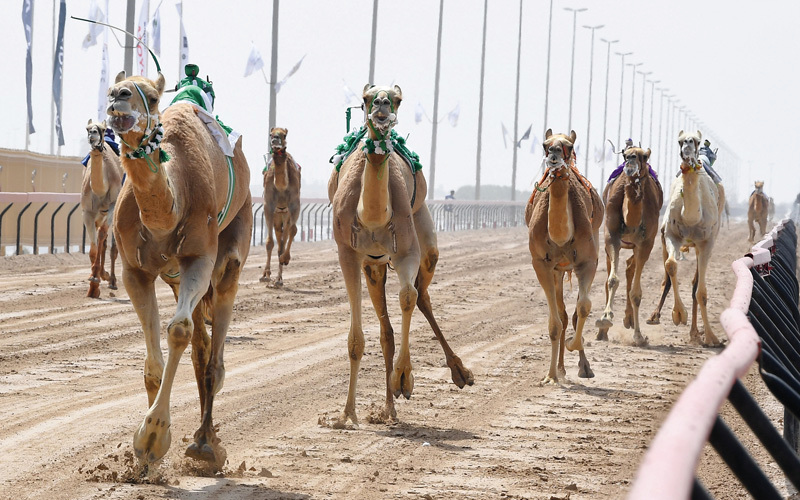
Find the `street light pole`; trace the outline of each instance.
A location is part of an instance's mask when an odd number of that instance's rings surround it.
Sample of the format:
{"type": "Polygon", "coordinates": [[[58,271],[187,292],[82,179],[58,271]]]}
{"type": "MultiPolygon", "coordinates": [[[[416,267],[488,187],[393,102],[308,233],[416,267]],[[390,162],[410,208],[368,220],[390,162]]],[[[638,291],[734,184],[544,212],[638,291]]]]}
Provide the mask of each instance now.
{"type": "Polygon", "coordinates": [[[549,11],[548,34],[547,60],[546,79],[544,115],[542,138],[548,128],[548,116],[549,94],[550,72],[551,46],[552,22],[553,4],[553,0],[550,0],[549,11]]]}
{"type": "Polygon", "coordinates": [[[591,30],[590,68],[589,81],[588,107],[587,130],[585,145],[586,150],[584,168],[584,176],[588,176],[589,154],[590,149],[589,144],[591,128],[591,116],[592,96],[593,74],[593,66],[594,40],[595,30],[602,28],[604,25],[589,26],[585,25],[583,27],[591,30]]]}
{"type": "Polygon", "coordinates": [[[607,125],[608,103],[608,92],[610,69],[610,59],[611,45],[618,42],[618,40],[607,40],[601,37],[601,41],[607,43],[607,66],[605,86],[604,111],[603,122],[602,149],[603,153],[602,158],[600,184],[601,186],[605,178],[605,165],[606,161],[605,148],[605,143],[607,136],[607,125]]]}
{"type": "Polygon", "coordinates": [[[651,85],[651,94],[650,119],[649,136],[648,134],[649,141],[648,143],[651,148],[654,145],[653,142],[652,132],[653,128],[653,120],[654,104],[654,100],[655,84],[660,83],[660,80],[656,80],[654,81],[650,81],[651,85]]]}
{"type": "Polygon", "coordinates": [[[568,130],[571,131],[572,127],[571,123],[572,117],[573,92],[574,72],[575,46],[577,19],[577,14],[589,9],[585,8],[574,9],[569,7],[565,7],[564,10],[571,11],[573,14],[573,26],[572,49],[571,63],[570,84],[569,112],[568,117],[568,130]]]}
{"type": "Polygon", "coordinates": [[[515,101],[514,127],[513,138],[512,176],[511,185],[511,200],[515,202],[516,192],[516,173],[518,150],[518,122],[519,104],[520,82],[521,52],[521,38],[523,5],[522,0],[520,0],[519,11],[518,43],[515,101]]]}
{"type": "Polygon", "coordinates": [[[442,28],[443,6],[443,0],[440,0],[440,6],[439,10],[436,61],[434,89],[434,100],[432,126],[431,155],[430,160],[430,188],[428,192],[428,199],[434,199],[435,191],[435,165],[438,127],[438,103],[440,75],[441,50],[442,28]]]}
{"type": "Polygon", "coordinates": [[[621,68],[620,91],[619,109],[618,126],[618,138],[617,147],[621,147],[621,126],[623,103],[624,77],[625,57],[632,54],[632,52],[628,52],[624,53],[616,52],[616,55],[621,55],[621,68]]]}
{"type": "Polygon", "coordinates": [[[644,131],[643,126],[644,114],[645,102],[646,84],[647,80],[646,79],[648,75],[652,74],[652,71],[648,72],[639,72],[642,76],[642,95],[641,110],[640,129],[640,133],[639,137],[640,143],[643,142],[644,131]]]}
{"type": "Polygon", "coordinates": [[[662,147],[663,129],[662,125],[664,116],[663,117],[664,103],[665,91],[669,90],[664,88],[658,88],[661,94],[660,99],[659,117],[658,140],[658,150],[659,166],[658,171],[659,175],[663,178],[663,173],[665,172],[666,162],[666,158],[664,158],[663,163],[661,160],[663,152],[662,147]]]}
{"type": "Polygon", "coordinates": [[[477,149],[476,158],[476,173],[475,200],[480,200],[481,169],[482,130],[483,111],[484,89],[485,64],[486,46],[487,20],[488,4],[488,0],[485,0],[484,7],[484,16],[482,38],[482,48],[480,78],[479,101],[477,149]]]}
{"type": "Polygon", "coordinates": [[[633,138],[633,122],[634,108],[635,86],[635,76],[637,67],[642,65],[644,63],[629,63],[628,66],[632,66],[632,74],[631,103],[629,133],[629,137],[633,138]]]}

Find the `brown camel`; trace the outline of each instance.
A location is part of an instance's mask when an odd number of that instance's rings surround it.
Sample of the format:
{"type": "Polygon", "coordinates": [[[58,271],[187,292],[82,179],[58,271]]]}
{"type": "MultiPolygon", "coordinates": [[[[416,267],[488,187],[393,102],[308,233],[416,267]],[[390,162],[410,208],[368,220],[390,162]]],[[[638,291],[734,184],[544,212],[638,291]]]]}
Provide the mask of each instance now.
{"type": "Polygon", "coordinates": [[[271,128],[270,133],[270,142],[272,159],[264,172],[264,215],[267,227],[267,240],[266,244],[267,256],[265,268],[260,281],[269,281],[271,273],[271,256],[274,245],[273,230],[278,241],[278,254],[279,260],[278,275],[275,283],[278,287],[283,284],[282,276],[283,268],[289,264],[291,256],[290,252],[292,243],[297,231],[296,223],[300,213],[300,198],[301,176],[300,170],[293,158],[286,150],[286,136],[289,130],[282,128],[271,128]]]}
{"type": "Polygon", "coordinates": [[[693,312],[690,330],[690,341],[697,344],[701,343],[697,320],[698,304],[703,320],[705,340],[704,345],[717,346],[722,344],[713,332],[709,323],[707,313],[708,292],[706,282],[706,272],[713,248],[721,223],[721,216],[725,206],[725,195],[723,185],[715,183],[700,163],[697,152],[702,136],[701,132],[687,133],[681,130],[678,140],[681,152],[680,174],[672,185],[669,204],[661,227],[662,255],[665,270],[660,301],[647,323],[658,325],[662,308],[669,289],[673,287],[674,301],[672,316],[674,325],[687,323],[688,315],[678,292],[677,270],[678,266],[676,257],[681,252],[693,247],[696,254],[696,270],[693,282],[693,312]]]}
{"type": "Polygon", "coordinates": [[[160,114],[157,106],[166,86],[162,73],[154,80],[136,76],[126,79],[122,71],[109,91],[108,123],[122,139],[122,165],[128,176],[119,198],[115,223],[123,269],[123,281],[143,328],[147,350],[144,372],[149,408],[134,437],[134,450],[140,460],[150,462],[160,459],[168,450],[170,443],[170,396],[179,361],[188,344],[192,342],[192,359],[199,392],[202,422],[185,454],[190,457],[218,464],[222,454],[212,420],[213,401],[224,381],[223,347],[238,286],[238,278],[249,251],[252,220],[248,165],[241,148],[241,140],[237,141],[233,158],[226,157],[193,106],[186,102],[175,103],[160,114]],[[165,365],[160,345],[161,327],[154,283],[159,276],[171,286],[177,300],[176,313],[167,326],[168,357],[165,365]],[[208,336],[204,322],[204,312],[211,320],[212,337],[208,336]]]}
{"type": "Polygon", "coordinates": [[[421,171],[412,170],[395,150],[396,146],[390,135],[402,97],[400,87],[379,87],[369,84],[364,87],[363,102],[368,114],[367,124],[368,135],[363,141],[365,145],[346,158],[338,171],[333,171],[328,188],[334,222],[334,237],[338,247],[339,260],[349,299],[351,323],[348,338],[350,373],[347,401],[343,412],[333,425],[342,427],[349,420],[358,425],[355,404],[356,385],[359,367],[364,348],[361,314],[361,286],[360,271],[364,273],[371,299],[380,323],[380,337],[386,372],[385,404],[380,417],[386,422],[397,418],[393,398],[402,395],[410,399],[414,385],[409,344],[409,332],[415,304],[427,319],[442,347],[454,382],[459,388],[473,384],[473,375],[449,347],[434,317],[427,288],[431,282],[438,259],[437,239],[432,218],[425,202],[427,191],[426,181],[421,171]],[[387,266],[391,263],[400,281],[399,299],[402,312],[401,342],[397,362],[393,363],[395,347],[394,334],[388,315],[385,289],[387,266]]]}
{"type": "Polygon", "coordinates": [[[749,243],[754,243],[756,236],[755,224],[759,224],[759,237],[764,235],[766,231],[767,222],[770,206],[770,199],[763,191],[764,181],[755,181],[754,185],[755,189],[749,198],[748,211],[749,243]]]}
{"type": "Polygon", "coordinates": [[[640,346],[647,344],[647,339],[641,334],[639,318],[639,308],[642,296],[641,275],[645,264],[649,258],[659,228],[658,224],[660,211],[663,201],[663,192],[660,184],[651,174],[648,162],[651,151],[631,146],[624,151],[625,166],[622,173],[606,186],[603,195],[605,207],[605,243],[608,278],[605,286],[606,296],[606,306],[602,317],[595,323],[599,329],[597,340],[608,340],[607,333],[612,324],[613,314],[612,307],[619,280],[617,273],[620,248],[633,250],[632,256],[627,260],[626,271],[626,283],[627,287],[625,317],[623,323],[626,328],[634,328],[633,342],[640,346]]]}
{"type": "Polygon", "coordinates": [[[90,243],[91,276],[87,297],[100,298],[100,279],[108,281],[109,289],[117,290],[115,263],[117,256],[117,248],[113,230],[111,235],[110,274],[105,271],[105,258],[109,223],[113,223],[114,208],[122,185],[122,171],[119,158],[104,141],[106,122],[96,123],[90,119],[86,127],[89,143],[91,147],[89,163],[84,171],[81,195],[81,205],[83,213],[83,221],[90,243]]]}
{"type": "Polygon", "coordinates": [[[599,229],[602,222],[604,210],[601,200],[594,188],[582,177],[574,166],[574,154],[573,147],[577,134],[572,130],[570,136],[555,134],[548,128],[543,145],[547,169],[541,182],[537,184],[526,208],[525,219],[529,229],[529,247],[535,272],[546,296],[549,308],[548,330],[551,343],[551,359],[548,373],[542,384],[556,384],[565,379],[564,346],[571,351],[579,350],[579,378],[590,378],[594,376],[584,352],[582,332],[591,308],[589,293],[598,263],[599,229]],[[565,336],[568,320],[563,294],[564,277],[566,272],[575,272],[578,279],[578,294],[576,310],[573,315],[574,338],[565,342],[565,336]]]}

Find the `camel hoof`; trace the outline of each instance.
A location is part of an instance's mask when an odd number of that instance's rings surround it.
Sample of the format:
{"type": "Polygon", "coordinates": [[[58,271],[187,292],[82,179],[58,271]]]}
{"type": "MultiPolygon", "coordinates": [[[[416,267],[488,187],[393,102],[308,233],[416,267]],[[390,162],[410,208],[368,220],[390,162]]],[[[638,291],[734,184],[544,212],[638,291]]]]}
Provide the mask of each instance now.
{"type": "Polygon", "coordinates": [[[195,442],[188,446],[185,452],[185,456],[201,461],[212,463],[216,463],[216,454],[212,447],[206,443],[199,445],[195,442]]]}
{"type": "Polygon", "coordinates": [[[595,326],[598,328],[602,329],[606,329],[606,330],[613,326],[613,321],[612,323],[611,319],[613,316],[608,317],[604,316],[595,321],[595,326]]]}
{"type": "Polygon", "coordinates": [[[607,332],[608,332],[608,328],[601,328],[598,332],[596,336],[596,340],[601,341],[608,341],[608,337],[607,332]]]}
{"type": "Polygon", "coordinates": [[[672,319],[675,326],[682,324],[685,325],[687,324],[688,316],[685,309],[673,309],[672,314],[672,319]]]}
{"type": "Polygon", "coordinates": [[[95,283],[97,284],[101,283],[101,279],[93,276],[89,278],[89,280],[91,283],[95,283]]]}
{"type": "Polygon", "coordinates": [[[624,328],[629,329],[633,328],[634,324],[634,322],[632,316],[626,314],[624,318],[623,323],[624,328]]]}
{"type": "Polygon", "coordinates": [[[270,282],[270,277],[268,276],[263,276],[258,280],[261,282],[266,282],[266,283],[270,282]]]}
{"type": "Polygon", "coordinates": [[[650,318],[646,320],[646,324],[653,325],[661,324],[660,323],[660,314],[658,314],[654,313],[650,318]]]}
{"type": "Polygon", "coordinates": [[[461,389],[466,385],[472,386],[474,383],[474,377],[472,372],[468,368],[464,367],[460,359],[456,356],[454,358],[450,367],[451,371],[451,376],[454,383],[461,389]]]}
{"type": "Polygon", "coordinates": [[[112,290],[117,290],[118,288],[115,281],[109,283],[108,288],[112,290]]]}
{"type": "Polygon", "coordinates": [[[333,429],[341,429],[354,430],[359,428],[358,419],[354,411],[352,413],[348,412],[344,412],[337,417],[333,418],[329,417],[326,415],[320,416],[318,420],[318,425],[319,425],[333,429]],[[351,423],[347,423],[349,419],[351,423]]]}
{"type": "Polygon", "coordinates": [[[110,277],[110,275],[108,272],[104,271],[102,271],[100,276],[103,281],[108,281],[110,277]]]}
{"type": "Polygon", "coordinates": [[[559,385],[559,382],[557,377],[551,377],[548,375],[540,382],[540,386],[555,385],[559,385]]]}
{"type": "Polygon", "coordinates": [[[274,282],[274,287],[283,287],[284,284],[282,278],[280,278],[274,282]]]}
{"type": "Polygon", "coordinates": [[[140,461],[144,461],[148,463],[152,463],[162,458],[166,453],[170,447],[171,437],[170,424],[167,420],[155,419],[151,416],[147,415],[134,436],[134,450],[137,457],[140,461]]]}
{"type": "Polygon", "coordinates": [[[594,374],[590,367],[588,360],[579,360],[579,365],[578,378],[594,378],[594,374]]]}
{"type": "Polygon", "coordinates": [[[392,374],[390,382],[391,386],[395,389],[393,391],[395,398],[399,398],[401,394],[407,399],[410,399],[413,392],[414,384],[414,377],[409,366],[408,370],[395,370],[392,374]]]}
{"type": "Polygon", "coordinates": [[[95,282],[91,283],[88,291],[86,297],[91,298],[97,299],[100,298],[100,291],[99,287],[95,282]]]}
{"type": "Polygon", "coordinates": [[[640,334],[634,334],[633,341],[634,345],[638,347],[643,347],[648,345],[649,341],[648,337],[645,337],[640,334]]]}
{"type": "Polygon", "coordinates": [[[572,352],[576,350],[580,351],[584,349],[582,343],[577,343],[575,337],[570,337],[565,343],[565,347],[566,347],[568,351],[572,352]]]}

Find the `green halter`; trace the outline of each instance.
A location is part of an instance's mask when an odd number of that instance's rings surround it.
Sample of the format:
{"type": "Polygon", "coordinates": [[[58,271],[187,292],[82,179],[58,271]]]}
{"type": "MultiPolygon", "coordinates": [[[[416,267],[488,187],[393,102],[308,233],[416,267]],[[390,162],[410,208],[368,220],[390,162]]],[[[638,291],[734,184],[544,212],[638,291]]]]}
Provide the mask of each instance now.
{"type": "Polygon", "coordinates": [[[159,169],[158,165],[148,156],[153,153],[156,149],[160,149],[159,158],[159,163],[166,163],[170,158],[168,154],[159,147],[164,134],[163,126],[160,122],[151,130],[150,110],[146,97],[138,84],[133,83],[145,107],[147,122],[145,132],[138,146],[135,148],[131,146],[120,136],[121,142],[127,146],[131,151],[125,154],[128,159],[145,159],[151,172],[157,173],[159,169]]]}

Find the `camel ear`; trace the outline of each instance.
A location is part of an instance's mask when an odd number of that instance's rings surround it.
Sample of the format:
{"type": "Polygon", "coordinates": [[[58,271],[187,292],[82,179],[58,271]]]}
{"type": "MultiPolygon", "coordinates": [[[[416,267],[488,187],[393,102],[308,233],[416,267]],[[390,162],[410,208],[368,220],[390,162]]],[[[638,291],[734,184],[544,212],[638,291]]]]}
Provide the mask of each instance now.
{"type": "Polygon", "coordinates": [[[126,73],[124,70],[120,72],[117,75],[115,79],[115,83],[118,83],[126,79],[126,73]]]}
{"type": "Polygon", "coordinates": [[[375,86],[374,84],[370,83],[369,83],[365,85],[362,92],[364,94],[366,94],[368,90],[375,86]]]}
{"type": "Polygon", "coordinates": [[[108,128],[105,120],[100,123],[100,126],[104,129],[108,128]]]}
{"type": "Polygon", "coordinates": [[[393,89],[395,93],[396,97],[398,103],[402,101],[402,92],[401,88],[397,85],[394,85],[393,89]]]}
{"type": "Polygon", "coordinates": [[[701,140],[702,138],[702,134],[698,129],[697,134],[699,139],[701,140]]]}
{"type": "Polygon", "coordinates": [[[678,144],[681,145],[682,145],[683,140],[684,132],[682,129],[679,133],[678,140],[678,144]]]}
{"type": "Polygon", "coordinates": [[[284,137],[288,136],[288,129],[284,129],[284,137]]]}
{"type": "Polygon", "coordinates": [[[552,129],[550,128],[548,128],[545,134],[545,140],[550,138],[553,134],[552,133],[552,129]]]}
{"type": "Polygon", "coordinates": [[[651,150],[652,149],[648,148],[645,154],[644,160],[646,163],[649,159],[651,154],[651,150]]]}
{"type": "Polygon", "coordinates": [[[92,119],[89,119],[87,123],[87,127],[88,126],[92,124],[92,119]]]}
{"type": "Polygon", "coordinates": [[[570,140],[573,145],[575,144],[577,136],[575,131],[573,129],[570,133],[570,140]]]}
{"type": "Polygon", "coordinates": [[[275,127],[271,128],[270,127],[269,134],[270,135],[272,135],[275,129],[275,127]]]}
{"type": "Polygon", "coordinates": [[[160,98],[163,93],[165,88],[165,79],[164,75],[160,72],[159,71],[158,76],[158,77],[154,82],[156,86],[156,90],[160,98]]]}

